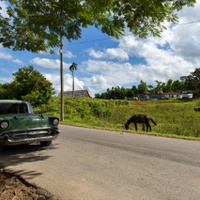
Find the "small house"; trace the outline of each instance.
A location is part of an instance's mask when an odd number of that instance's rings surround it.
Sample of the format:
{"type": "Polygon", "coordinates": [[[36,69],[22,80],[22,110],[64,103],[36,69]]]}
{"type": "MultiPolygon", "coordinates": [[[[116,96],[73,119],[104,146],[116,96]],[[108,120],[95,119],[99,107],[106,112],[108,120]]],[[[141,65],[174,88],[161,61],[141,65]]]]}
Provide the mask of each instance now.
{"type": "Polygon", "coordinates": [[[182,98],[182,94],[177,92],[169,92],[167,93],[163,93],[163,97],[167,99],[171,99],[172,98],[177,99],[181,99],[182,98]]]}
{"type": "Polygon", "coordinates": [[[191,90],[186,90],[188,91],[182,91],[182,99],[192,99],[193,98],[193,94],[191,90]]]}
{"type": "Polygon", "coordinates": [[[89,94],[88,90],[75,90],[73,95],[73,91],[65,91],[63,92],[63,96],[70,97],[76,97],[74,98],[81,97],[87,97],[91,98],[90,94],[89,94]]]}

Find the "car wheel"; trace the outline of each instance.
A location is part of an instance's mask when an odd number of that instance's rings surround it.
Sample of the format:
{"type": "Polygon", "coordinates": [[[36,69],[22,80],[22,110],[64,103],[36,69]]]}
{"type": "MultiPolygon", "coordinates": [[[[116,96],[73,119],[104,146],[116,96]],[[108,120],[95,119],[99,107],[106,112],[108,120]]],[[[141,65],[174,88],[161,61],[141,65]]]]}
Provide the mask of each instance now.
{"type": "Polygon", "coordinates": [[[43,146],[48,146],[53,142],[51,141],[44,141],[39,143],[43,146]]]}
{"type": "Polygon", "coordinates": [[[3,150],[3,146],[0,145],[0,154],[3,150]]]}

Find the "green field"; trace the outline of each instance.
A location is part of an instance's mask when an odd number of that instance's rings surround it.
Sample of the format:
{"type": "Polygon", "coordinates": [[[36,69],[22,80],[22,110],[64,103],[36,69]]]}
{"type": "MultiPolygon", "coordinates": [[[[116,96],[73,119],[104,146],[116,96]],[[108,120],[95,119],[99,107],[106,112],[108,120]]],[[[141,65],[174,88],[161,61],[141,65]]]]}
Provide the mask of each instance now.
{"type": "MultiPolygon", "coordinates": [[[[130,124],[130,129],[127,131],[124,129],[124,125],[129,118],[134,114],[145,114],[151,116],[158,126],[154,126],[151,122],[152,132],[142,132],[142,126],[138,124],[138,133],[156,135],[170,137],[176,137],[189,139],[193,139],[200,140],[200,125],[199,121],[200,117],[200,112],[193,111],[195,107],[200,107],[200,100],[177,100],[173,99],[167,100],[145,100],[141,101],[135,100],[106,100],[83,98],[65,98],[64,121],[60,123],[71,125],[104,129],[130,132],[135,133],[134,124],[130,124]]],[[[40,107],[34,108],[35,113],[41,113],[54,115],[60,117],[60,99],[57,97],[53,97],[49,103],[40,107]]]]}

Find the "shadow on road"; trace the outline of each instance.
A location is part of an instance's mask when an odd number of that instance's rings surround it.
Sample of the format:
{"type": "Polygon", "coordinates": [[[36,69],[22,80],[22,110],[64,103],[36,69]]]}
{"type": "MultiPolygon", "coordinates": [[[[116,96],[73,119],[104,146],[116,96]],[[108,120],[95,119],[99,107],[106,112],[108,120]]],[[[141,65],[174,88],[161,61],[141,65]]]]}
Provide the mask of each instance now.
{"type": "MultiPolygon", "coordinates": [[[[10,166],[14,166],[22,163],[26,163],[42,161],[48,159],[52,157],[53,156],[46,155],[45,151],[50,151],[56,149],[58,144],[54,143],[47,147],[43,147],[39,144],[21,145],[16,146],[4,147],[4,151],[0,154],[0,169],[4,169],[10,166]]],[[[30,179],[33,177],[40,175],[42,174],[34,171],[30,171],[27,169],[23,169],[25,170],[21,170],[15,171],[16,174],[25,176],[30,179]]]]}

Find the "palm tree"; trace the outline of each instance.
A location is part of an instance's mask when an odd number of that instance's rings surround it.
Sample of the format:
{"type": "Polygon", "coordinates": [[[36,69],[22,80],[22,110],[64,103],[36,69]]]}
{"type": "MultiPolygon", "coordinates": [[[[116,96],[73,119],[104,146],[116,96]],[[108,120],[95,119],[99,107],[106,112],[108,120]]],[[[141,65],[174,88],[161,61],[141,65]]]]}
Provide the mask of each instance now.
{"type": "Polygon", "coordinates": [[[77,65],[74,61],[71,66],[69,68],[72,73],[72,91],[73,91],[72,95],[74,98],[74,70],[78,69],[77,68],[77,65]]]}

